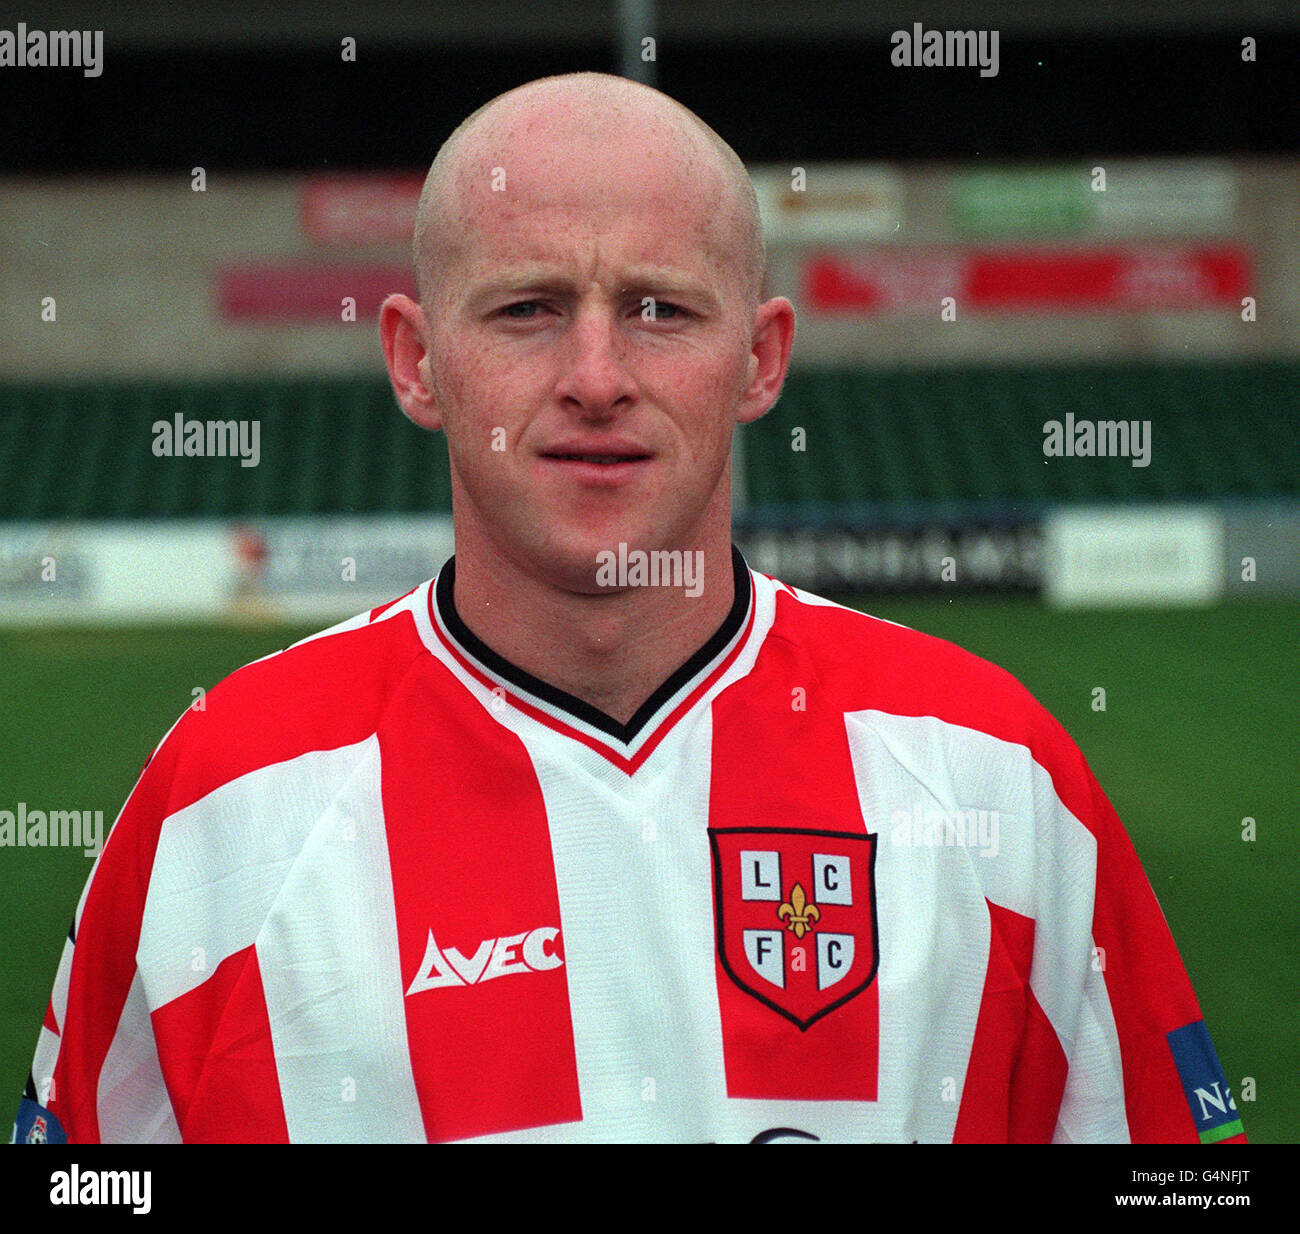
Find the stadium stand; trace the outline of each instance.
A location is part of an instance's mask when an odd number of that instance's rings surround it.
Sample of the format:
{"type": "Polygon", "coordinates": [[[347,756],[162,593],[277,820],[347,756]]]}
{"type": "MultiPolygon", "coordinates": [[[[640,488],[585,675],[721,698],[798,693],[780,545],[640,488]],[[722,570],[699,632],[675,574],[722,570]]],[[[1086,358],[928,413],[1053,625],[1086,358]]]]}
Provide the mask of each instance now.
{"type": "MultiPolygon", "coordinates": [[[[744,466],[749,509],[773,515],[797,506],[800,521],[817,522],[818,514],[881,513],[907,506],[1300,497],[1300,452],[1294,431],[1300,399],[1300,362],[808,370],[793,373],[776,408],[744,432],[744,466]],[[1154,446],[1151,466],[1136,467],[1126,458],[1058,461],[1043,457],[1043,425],[1068,415],[1091,420],[1151,420],[1154,446]],[[797,427],[806,430],[806,449],[791,449],[797,427]]],[[[418,431],[398,413],[386,382],[376,379],[227,380],[178,383],[61,384],[21,382],[0,383],[0,521],[436,512],[451,508],[443,438],[418,431]],[[155,458],[153,425],[180,414],[187,420],[259,422],[259,466],[242,469],[238,458],[155,458]]]]}

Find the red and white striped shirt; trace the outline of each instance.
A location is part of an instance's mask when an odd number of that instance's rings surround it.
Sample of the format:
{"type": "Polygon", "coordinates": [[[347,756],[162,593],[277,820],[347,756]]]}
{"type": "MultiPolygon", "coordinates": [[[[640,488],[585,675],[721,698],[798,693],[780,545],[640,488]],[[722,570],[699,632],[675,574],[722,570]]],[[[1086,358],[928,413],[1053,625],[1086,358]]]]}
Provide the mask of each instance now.
{"type": "Polygon", "coordinates": [[[89,878],[59,970],[24,1103],[76,1141],[741,1141],[781,1128],[826,1141],[1183,1141],[1236,1138],[1241,1128],[1169,931],[1127,836],[1073,741],[1009,674],[943,641],[840,607],[748,570],[736,553],[736,602],[720,630],[624,725],[508,664],[467,631],[451,603],[454,562],[411,594],[235,672],[178,722],[150,759],[89,878]]]}

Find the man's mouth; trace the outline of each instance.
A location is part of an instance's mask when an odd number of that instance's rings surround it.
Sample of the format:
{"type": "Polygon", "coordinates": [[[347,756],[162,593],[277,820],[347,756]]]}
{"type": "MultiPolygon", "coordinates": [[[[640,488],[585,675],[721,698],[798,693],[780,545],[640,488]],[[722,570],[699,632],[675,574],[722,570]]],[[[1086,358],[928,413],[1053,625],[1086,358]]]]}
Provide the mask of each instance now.
{"type": "Polygon", "coordinates": [[[584,453],[568,453],[552,452],[544,455],[544,457],[556,460],[598,464],[603,465],[614,465],[622,463],[642,461],[649,458],[649,454],[606,454],[584,453]]]}

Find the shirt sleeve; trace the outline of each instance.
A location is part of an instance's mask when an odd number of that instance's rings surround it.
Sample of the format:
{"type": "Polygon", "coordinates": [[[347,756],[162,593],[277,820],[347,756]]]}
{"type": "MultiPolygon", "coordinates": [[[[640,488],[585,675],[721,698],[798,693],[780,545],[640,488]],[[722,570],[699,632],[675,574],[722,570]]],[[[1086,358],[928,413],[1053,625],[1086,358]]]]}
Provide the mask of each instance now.
{"type": "MultiPolygon", "coordinates": [[[[1077,933],[1064,947],[1078,969],[1060,1002],[1070,1010],[1056,1034],[1066,1062],[1065,1084],[1051,1139],[1057,1142],[1091,1142],[1124,1138],[1136,1143],[1205,1143],[1245,1141],[1241,1120],[1187,974],[1159,904],[1122,822],[1073,741],[1057,779],[1055,809],[1067,815],[1057,823],[1078,829],[1093,849],[1090,937],[1077,933]]],[[[1077,875],[1061,861],[1053,875],[1059,886],[1067,886],[1077,875]]]]}

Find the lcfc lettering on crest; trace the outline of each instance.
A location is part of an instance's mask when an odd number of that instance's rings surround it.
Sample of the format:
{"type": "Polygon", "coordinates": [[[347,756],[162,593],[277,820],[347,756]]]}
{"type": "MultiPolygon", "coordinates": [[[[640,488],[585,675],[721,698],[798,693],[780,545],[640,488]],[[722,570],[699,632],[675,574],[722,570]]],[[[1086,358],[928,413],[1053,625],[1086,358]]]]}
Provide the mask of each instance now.
{"type": "MultiPolygon", "coordinates": [[[[840,982],[852,969],[856,942],[852,933],[833,933],[819,928],[824,912],[808,895],[800,882],[794,882],[788,897],[776,907],[775,918],[781,925],[766,929],[746,929],[743,933],[745,955],[752,969],[766,981],[784,990],[786,983],[786,962],[781,933],[790,932],[798,943],[815,932],[809,940],[814,946],[818,990],[824,990],[840,982]]],[[[780,855],[777,851],[741,851],[743,899],[752,900],[780,900],[780,855]]],[[[851,864],[848,857],[818,854],[813,857],[813,884],[824,904],[852,905],[851,864]]],[[[792,972],[806,971],[808,960],[807,947],[794,946],[789,957],[792,972]]]]}

